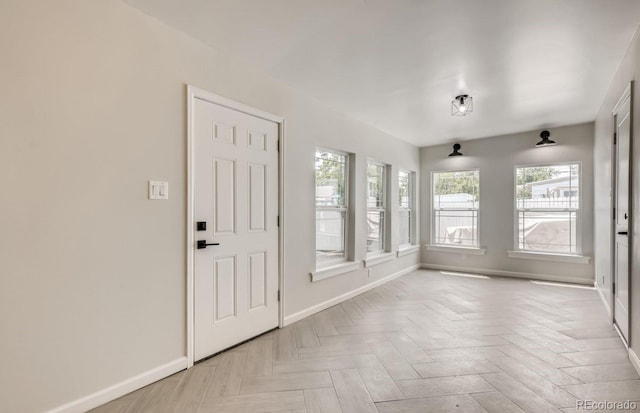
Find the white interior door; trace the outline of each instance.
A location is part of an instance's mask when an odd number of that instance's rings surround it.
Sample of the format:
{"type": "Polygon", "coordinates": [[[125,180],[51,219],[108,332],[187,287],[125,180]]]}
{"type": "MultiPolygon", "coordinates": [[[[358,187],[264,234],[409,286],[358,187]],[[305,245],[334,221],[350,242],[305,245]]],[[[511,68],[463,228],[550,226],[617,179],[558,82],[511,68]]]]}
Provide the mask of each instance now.
{"type": "Polygon", "coordinates": [[[192,112],[194,148],[194,240],[195,250],[194,267],[194,357],[196,361],[278,326],[278,147],[278,124],[274,122],[195,97],[192,112]],[[198,241],[210,244],[205,248],[197,248],[198,241]],[[197,227],[197,222],[206,223],[206,230],[197,227]]]}
{"type": "Polygon", "coordinates": [[[614,249],[614,321],[627,342],[629,337],[629,240],[628,236],[629,226],[629,195],[630,187],[629,183],[630,133],[631,122],[630,109],[630,97],[625,97],[614,114],[616,139],[615,147],[615,180],[614,249]]]}

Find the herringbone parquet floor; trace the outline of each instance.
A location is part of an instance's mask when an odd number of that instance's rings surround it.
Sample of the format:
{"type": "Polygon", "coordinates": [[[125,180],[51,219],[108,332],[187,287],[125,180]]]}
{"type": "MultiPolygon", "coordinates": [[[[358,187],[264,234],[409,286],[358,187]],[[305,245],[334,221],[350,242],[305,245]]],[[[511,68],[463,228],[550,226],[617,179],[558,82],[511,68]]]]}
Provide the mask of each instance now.
{"type": "Polygon", "coordinates": [[[594,289],[537,284],[526,280],[499,278],[472,278],[419,270],[289,326],[269,333],[179,373],[95,409],[93,413],[132,412],[344,412],[422,412],[574,412],[577,399],[635,401],[640,400],[640,379],[628,359],[626,350],[608,321],[602,304],[594,289]]]}

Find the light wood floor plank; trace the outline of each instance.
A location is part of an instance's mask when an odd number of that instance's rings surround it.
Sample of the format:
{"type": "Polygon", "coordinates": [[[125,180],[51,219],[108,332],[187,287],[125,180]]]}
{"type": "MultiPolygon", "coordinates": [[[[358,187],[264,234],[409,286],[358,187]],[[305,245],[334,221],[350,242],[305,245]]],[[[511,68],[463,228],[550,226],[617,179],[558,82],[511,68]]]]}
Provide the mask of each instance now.
{"type": "Polygon", "coordinates": [[[512,358],[506,357],[499,359],[494,359],[493,363],[509,375],[558,408],[562,408],[575,406],[576,398],[560,387],[552,383],[512,358]]]}
{"type": "Polygon", "coordinates": [[[187,372],[183,372],[181,379],[177,385],[172,395],[171,400],[167,405],[175,406],[174,411],[193,412],[197,411],[203,400],[207,390],[215,373],[216,365],[214,364],[201,363],[195,366],[187,372]]]}
{"type": "Polygon", "coordinates": [[[316,347],[320,345],[316,332],[311,321],[306,319],[295,324],[294,329],[294,333],[296,341],[297,348],[310,347],[316,347]]]}
{"type": "Polygon", "coordinates": [[[510,357],[517,360],[521,363],[556,385],[560,385],[579,384],[578,380],[564,372],[549,365],[540,359],[525,351],[516,347],[510,346],[500,347],[500,350],[510,357]]]}
{"type": "Polygon", "coordinates": [[[525,386],[505,373],[492,373],[481,376],[503,394],[528,413],[558,413],[560,410],[525,386]]]}
{"type": "Polygon", "coordinates": [[[229,352],[221,355],[208,387],[205,398],[214,398],[224,396],[238,395],[239,391],[244,369],[247,356],[247,352],[229,352]]]}
{"type": "Polygon", "coordinates": [[[279,375],[291,373],[299,373],[317,371],[328,371],[333,369],[352,368],[354,367],[352,357],[348,356],[343,356],[339,357],[317,358],[276,362],[273,367],[273,371],[275,375],[279,375]]]}
{"type": "Polygon", "coordinates": [[[357,370],[353,369],[346,369],[344,370],[331,370],[331,377],[343,412],[356,413],[378,413],[378,412],[357,370]]]}
{"type": "Polygon", "coordinates": [[[412,363],[427,362],[433,361],[433,359],[409,337],[402,332],[386,333],[386,337],[392,344],[406,359],[408,361],[412,363]]]}
{"type": "Polygon", "coordinates": [[[273,342],[273,350],[274,360],[278,361],[291,360],[295,360],[297,357],[296,343],[295,339],[293,326],[288,326],[277,331],[279,334],[274,335],[273,342]]]}
{"type": "Polygon", "coordinates": [[[302,391],[282,391],[284,392],[265,393],[226,397],[206,400],[197,412],[202,413],[221,412],[228,413],[261,413],[278,411],[297,410],[304,411],[305,407],[304,395],[302,391]]]}
{"type": "Polygon", "coordinates": [[[273,372],[273,359],[272,355],[273,349],[273,340],[268,339],[266,340],[254,340],[249,343],[244,375],[247,376],[271,376],[273,372]]]}
{"type": "Polygon", "coordinates": [[[628,381],[621,381],[601,383],[592,383],[579,385],[565,386],[564,389],[571,393],[580,399],[586,400],[603,401],[623,401],[640,399],[640,380],[632,380],[628,381]]]}
{"type": "Polygon", "coordinates": [[[524,413],[524,411],[508,398],[500,392],[485,392],[481,393],[475,393],[470,396],[475,400],[489,413],[524,413]]]}
{"type": "Polygon", "coordinates": [[[305,404],[307,413],[343,413],[334,388],[319,388],[317,389],[308,389],[304,390],[305,404]]]}
{"type": "Polygon", "coordinates": [[[589,365],[608,364],[626,362],[628,359],[628,353],[623,349],[614,349],[610,350],[599,350],[579,352],[567,353],[562,354],[564,357],[573,361],[580,365],[589,365]]]}
{"type": "Polygon", "coordinates": [[[468,375],[464,376],[458,376],[431,378],[427,379],[407,380],[399,381],[398,386],[406,398],[413,398],[473,393],[491,391],[496,390],[488,382],[478,375],[468,375]]]}
{"type": "Polygon", "coordinates": [[[315,332],[318,337],[327,336],[334,336],[339,334],[336,329],[329,312],[323,311],[310,317],[311,321],[312,321],[315,332]]]}
{"type": "Polygon", "coordinates": [[[325,371],[316,372],[294,373],[268,377],[244,377],[240,391],[241,394],[247,394],[264,393],[280,391],[309,389],[311,388],[332,387],[332,382],[329,373],[325,371]]]}
{"type": "Polygon", "coordinates": [[[461,360],[456,360],[422,363],[414,363],[413,366],[422,378],[429,378],[467,375],[485,373],[499,372],[501,370],[488,360],[471,360],[459,359],[461,360]]]}
{"type": "Polygon", "coordinates": [[[456,395],[454,396],[446,396],[425,398],[409,399],[400,401],[376,403],[379,413],[473,413],[485,413],[487,412],[481,405],[468,395],[456,395]]]}
{"type": "Polygon", "coordinates": [[[620,381],[640,379],[638,374],[633,366],[625,362],[626,363],[607,364],[588,366],[581,366],[561,369],[565,372],[585,383],[609,382],[616,381],[620,381]]]}
{"type": "Polygon", "coordinates": [[[358,367],[358,371],[373,401],[377,402],[403,399],[404,397],[402,393],[397,386],[395,382],[375,355],[354,356],[358,367]]]}
{"type": "Polygon", "coordinates": [[[385,368],[394,380],[404,380],[408,379],[419,378],[418,374],[412,366],[396,348],[390,342],[387,341],[383,342],[370,344],[371,348],[385,368]]]}

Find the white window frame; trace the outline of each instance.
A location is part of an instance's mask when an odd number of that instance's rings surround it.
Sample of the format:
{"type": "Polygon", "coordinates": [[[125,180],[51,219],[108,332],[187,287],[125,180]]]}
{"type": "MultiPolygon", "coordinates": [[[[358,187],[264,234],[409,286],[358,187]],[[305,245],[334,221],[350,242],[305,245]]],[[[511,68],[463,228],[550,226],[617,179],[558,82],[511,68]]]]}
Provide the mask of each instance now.
{"type": "Polygon", "coordinates": [[[430,247],[437,248],[456,248],[472,250],[481,249],[480,244],[481,231],[480,224],[480,216],[481,212],[480,207],[476,208],[455,208],[450,210],[461,211],[475,211],[476,229],[477,235],[475,239],[476,243],[473,245],[460,245],[440,243],[436,243],[436,227],[435,222],[437,221],[436,212],[443,210],[442,208],[436,209],[434,200],[435,194],[435,175],[442,173],[475,172],[478,174],[478,197],[480,192],[480,172],[479,168],[466,168],[464,169],[432,171],[430,176],[431,180],[430,185],[431,222],[430,247]]]}
{"type": "MultiPolygon", "coordinates": [[[[321,206],[315,205],[315,211],[314,216],[317,216],[317,211],[325,211],[340,212],[344,215],[343,232],[343,247],[344,251],[342,257],[326,261],[320,265],[317,261],[317,229],[316,231],[314,241],[316,244],[315,254],[316,260],[316,269],[321,269],[335,266],[348,261],[349,251],[350,195],[350,187],[349,183],[350,177],[350,154],[345,152],[333,149],[329,149],[322,147],[316,147],[314,153],[314,161],[317,156],[317,152],[326,152],[345,157],[344,186],[344,205],[340,206],[321,206]]],[[[317,187],[315,166],[314,167],[314,190],[317,187]]],[[[316,202],[314,193],[314,204],[316,202]]]]}
{"type": "Polygon", "coordinates": [[[518,165],[514,166],[513,177],[513,185],[514,215],[513,219],[514,237],[514,251],[509,251],[508,255],[514,258],[526,258],[525,254],[533,256],[582,256],[582,200],[583,202],[582,189],[583,184],[582,175],[582,165],[581,161],[560,161],[549,163],[518,165]],[[517,190],[518,185],[517,183],[518,169],[529,168],[559,166],[568,166],[571,165],[578,165],[579,170],[578,177],[578,208],[559,208],[555,209],[549,208],[526,208],[522,211],[541,212],[575,212],[576,216],[576,252],[557,252],[545,250],[524,249],[520,248],[519,235],[519,217],[521,210],[518,205],[517,190]]]}
{"type": "MultiPolygon", "coordinates": [[[[400,212],[409,212],[409,242],[403,244],[399,243],[399,249],[405,248],[416,244],[415,229],[415,176],[414,172],[408,170],[400,169],[398,175],[398,192],[399,194],[400,182],[400,175],[404,173],[408,178],[407,186],[408,188],[408,207],[404,208],[398,198],[398,219],[400,216],[400,212]]],[[[397,222],[400,222],[399,218],[397,222]]],[[[399,232],[397,236],[400,236],[399,232]]]]}
{"type": "MultiPolygon", "coordinates": [[[[368,246],[365,244],[365,249],[367,253],[367,256],[382,254],[386,252],[388,248],[387,224],[389,217],[388,209],[389,204],[388,199],[388,184],[387,184],[389,169],[389,165],[373,160],[367,160],[366,181],[366,191],[367,196],[366,201],[365,221],[368,219],[369,212],[375,212],[379,214],[381,213],[383,218],[383,225],[381,225],[379,229],[380,233],[380,240],[381,248],[374,251],[368,251],[368,246]],[[368,172],[370,164],[383,168],[382,185],[382,206],[370,207],[368,206],[369,194],[369,177],[368,172]]],[[[365,235],[365,243],[367,238],[365,235]]],[[[364,233],[367,234],[368,230],[364,233]]]]}

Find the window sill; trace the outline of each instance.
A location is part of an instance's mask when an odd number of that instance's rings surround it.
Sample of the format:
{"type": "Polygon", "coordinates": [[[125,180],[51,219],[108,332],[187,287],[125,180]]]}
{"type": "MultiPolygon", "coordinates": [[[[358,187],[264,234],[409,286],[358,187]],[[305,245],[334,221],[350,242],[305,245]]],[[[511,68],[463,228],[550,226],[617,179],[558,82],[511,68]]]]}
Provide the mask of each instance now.
{"type": "Polygon", "coordinates": [[[540,260],[558,262],[586,264],[590,263],[591,257],[587,256],[567,254],[560,254],[546,253],[526,251],[507,251],[508,257],[513,258],[521,259],[540,260]]]}
{"type": "Polygon", "coordinates": [[[395,258],[395,254],[391,252],[387,253],[378,253],[374,255],[368,256],[364,261],[365,268],[370,267],[374,265],[393,260],[395,258]]]}
{"type": "Polygon", "coordinates": [[[420,246],[418,245],[407,245],[407,246],[399,248],[397,252],[397,257],[400,257],[415,253],[420,251],[420,246]]]}
{"type": "Polygon", "coordinates": [[[322,268],[310,273],[311,279],[312,282],[316,282],[324,279],[343,274],[349,272],[354,271],[360,268],[360,263],[355,261],[348,261],[346,262],[342,262],[336,265],[333,265],[328,267],[322,268]]]}
{"type": "Polygon", "coordinates": [[[424,246],[426,249],[432,251],[463,254],[478,255],[486,255],[486,248],[465,247],[438,245],[429,244],[424,246]]]}

